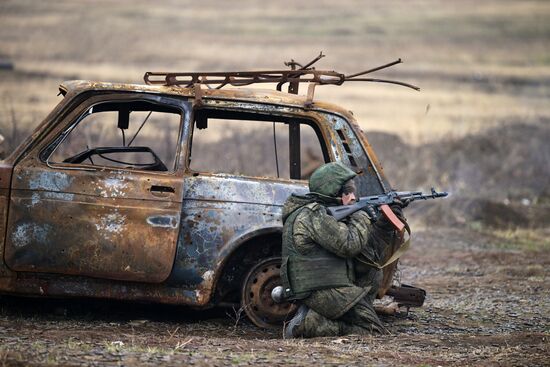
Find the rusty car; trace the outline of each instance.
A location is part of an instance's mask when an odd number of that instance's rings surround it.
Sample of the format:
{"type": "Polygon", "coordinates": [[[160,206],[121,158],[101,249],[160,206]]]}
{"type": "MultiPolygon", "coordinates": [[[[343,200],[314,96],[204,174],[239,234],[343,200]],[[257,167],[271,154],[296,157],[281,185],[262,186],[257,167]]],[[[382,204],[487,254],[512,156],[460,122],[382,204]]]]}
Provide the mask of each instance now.
{"type": "MultiPolygon", "coordinates": [[[[307,193],[307,176],[321,164],[338,160],[358,172],[357,187],[361,196],[388,192],[391,187],[374,152],[351,112],[334,105],[314,100],[315,87],[326,84],[337,85],[356,80],[410,84],[362,77],[389,65],[348,76],[332,71],[321,71],[292,61],[288,70],[268,71],[197,73],[147,72],[144,85],[70,80],[60,85],[61,101],[27,139],[0,164],[0,221],[3,237],[0,249],[0,293],[43,297],[93,297],[183,305],[199,308],[241,305],[249,318],[258,326],[265,327],[282,323],[296,307],[289,303],[277,304],[270,298],[271,291],[279,282],[283,202],[291,193],[307,193]],[[275,82],[277,90],[246,89],[246,85],[275,82]],[[298,86],[304,83],[309,86],[306,96],[297,95],[298,86]],[[290,91],[281,91],[286,82],[290,91]]],[[[385,268],[385,285],[380,295],[391,289],[394,266],[385,268]]]]}

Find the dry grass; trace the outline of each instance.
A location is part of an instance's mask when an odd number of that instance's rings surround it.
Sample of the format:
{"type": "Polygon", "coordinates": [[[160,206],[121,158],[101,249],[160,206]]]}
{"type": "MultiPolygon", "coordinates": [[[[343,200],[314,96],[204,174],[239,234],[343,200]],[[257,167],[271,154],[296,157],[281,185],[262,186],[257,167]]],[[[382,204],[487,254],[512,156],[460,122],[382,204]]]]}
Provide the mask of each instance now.
{"type": "Polygon", "coordinates": [[[496,230],[491,232],[499,241],[500,246],[504,248],[520,249],[528,251],[550,251],[550,240],[548,237],[549,231],[534,231],[531,229],[524,229],[518,228],[516,229],[496,230]]]}
{"type": "MultiPolygon", "coordinates": [[[[53,3],[38,3],[31,1],[5,1],[0,6],[0,51],[15,63],[16,72],[1,72],[0,97],[12,97],[16,113],[34,127],[56,103],[56,87],[61,80],[74,78],[140,82],[144,70],[215,70],[283,67],[282,61],[290,59],[307,60],[323,49],[329,57],[319,63],[319,67],[354,72],[401,57],[407,63],[380,74],[419,84],[424,92],[418,93],[392,86],[372,85],[349,85],[339,88],[318,88],[318,98],[331,100],[353,110],[364,128],[402,133],[408,141],[422,142],[450,134],[459,136],[511,121],[536,123],[540,117],[550,117],[547,103],[550,74],[550,54],[547,44],[550,34],[550,4],[543,1],[463,1],[459,3],[434,1],[363,2],[350,0],[336,2],[324,1],[297,5],[288,1],[267,4],[250,0],[234,4],[218,1],[204,3],[167,1],[151,3],[143,1],[100,1],[91,6],[83,1],[64,1],[53,3]]],[[[0,104],[0,121],[5,124],[6,108],[0,104]]]]}

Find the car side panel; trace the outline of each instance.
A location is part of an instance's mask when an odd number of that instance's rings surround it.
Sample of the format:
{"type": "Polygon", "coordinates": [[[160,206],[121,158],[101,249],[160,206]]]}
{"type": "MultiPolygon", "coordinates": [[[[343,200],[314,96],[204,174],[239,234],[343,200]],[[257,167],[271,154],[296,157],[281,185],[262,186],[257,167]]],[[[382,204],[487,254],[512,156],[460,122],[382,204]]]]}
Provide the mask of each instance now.
{"type": "Polygon", "coordinates": [[[287,197],[292,193],[304,193],[308,191],[305,182],[285,183],[224,175],[203,175],[187,178],[185,182],[184,201],[180,235],[174,267],[168,283],[179,284],[185,288],[197,290],[199,299],[206,299],[210,296],[214,282],[224,262],[239,243],[239,239],[250,233],[259,233],[268,229],[280,228],[282,207],[287,197]]]}
{"type": "Polygon", "coordinates": [[[53,116],[57,123],[53,125],[44,124],[46,131],[36,131],[37,142],[29,145],[29,149],[15,165],[9,203],[8,228],[2,255],[5,263],[12,270],[20,272],[48,273],[105,278],[114,280],[159,283],[165,280],[171,272],[176,249],[180,223],[182,174],[122,169],[81,164],[73,165],[62,163],[51,165],[45,161],[46,153],[53,142],[93,104],[108,101],[145,100],[155,103],[179,107],[186,110],[184,126],[188,123],[190,114],[188,102],[149,95],[113,93],[91,96],[79,104],[68,103],[72,108],[61,121],[53,116]],[[153,191],[154,187],[172,189],[167,192],[153,191]]]}
{"type": "MultiPolygon", "coordinates": [[[[41,166],[24,169],[19,175],[16,168],[10,202],[10,211],[4,258],[9,267],[16,271],[86,275],[104,278],[150,282],[161,282],[170,274],[175,250],[179,223],[180,201],[169,198],[155,200],[146,186],[156,182],[153,174],[148,182],[140,176],[125,172],[99,174],[86,171],[53,171],[41,166]]],[[[177,180],[169,184],[181,191],[175,184],[177,180]]]]}

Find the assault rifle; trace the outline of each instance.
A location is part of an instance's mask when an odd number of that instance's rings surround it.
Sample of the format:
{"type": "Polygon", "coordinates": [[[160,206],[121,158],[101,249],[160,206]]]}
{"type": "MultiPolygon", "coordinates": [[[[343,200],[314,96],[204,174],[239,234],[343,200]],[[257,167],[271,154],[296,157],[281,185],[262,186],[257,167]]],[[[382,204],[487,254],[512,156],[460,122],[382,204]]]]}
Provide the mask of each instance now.
{"type": "Polygon", "coordinates": [[[424,194],[420,191],[412,192],[405,192],[391,191],[384,194],[361,197],[356,203],[349,205],[327,207],[327,212],[337,220],[339,221],[364,208],[371,216],[379,211],[391,221],[398,230],[402,230],[404,225],[391,210],[389,206],[397,200],[404,202],[411,202],[417,200],[437,199],[448,196],[448,192],[437,192],[433,187],[430,194],[424,194]]]}

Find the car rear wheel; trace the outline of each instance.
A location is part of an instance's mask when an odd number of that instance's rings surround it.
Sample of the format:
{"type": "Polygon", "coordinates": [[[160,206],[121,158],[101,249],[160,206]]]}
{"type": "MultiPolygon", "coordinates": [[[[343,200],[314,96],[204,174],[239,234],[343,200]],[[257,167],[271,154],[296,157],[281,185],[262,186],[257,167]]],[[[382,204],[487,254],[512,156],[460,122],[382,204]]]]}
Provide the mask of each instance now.
{"type": "Polygon", "coordinates": [[[243,283],[241,297],[241,304],[247,316],[253,323],[259,327],[266,328],[281,327],[284,321],[290,320],[296,311],[297,307],[294,303],[275,303],[271,297],[271,292],[276,286],[281,285],[280,275],[281,257],[273,257],[261,260],[257,265],[253,266],[246,276],[243,283]]]}

